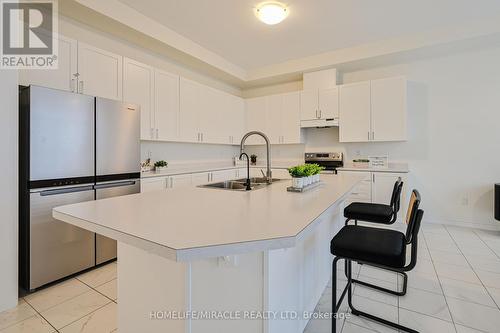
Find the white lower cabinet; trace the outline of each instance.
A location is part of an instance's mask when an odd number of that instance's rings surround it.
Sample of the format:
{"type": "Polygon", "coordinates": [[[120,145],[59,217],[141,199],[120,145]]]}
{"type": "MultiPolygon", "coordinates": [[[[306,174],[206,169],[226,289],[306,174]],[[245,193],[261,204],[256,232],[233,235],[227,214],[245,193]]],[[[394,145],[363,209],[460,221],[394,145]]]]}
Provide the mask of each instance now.
{"type": "Polygon", "coordinates": [[[198,173],[178,175],[170,176],[169,178],[167,187],[177,189],[181,188],[194,187],[199,185],[208,184],[210,177],[210,172],[205,172],[203,173],[198,173]]]}
{"type": "Polygon", "coordinates": [[[167,185],[168,177],[152,177],[150,178],[142,178],[141,181],[141,193],[148,192],[163,190],[167,189],[167,185]]]}

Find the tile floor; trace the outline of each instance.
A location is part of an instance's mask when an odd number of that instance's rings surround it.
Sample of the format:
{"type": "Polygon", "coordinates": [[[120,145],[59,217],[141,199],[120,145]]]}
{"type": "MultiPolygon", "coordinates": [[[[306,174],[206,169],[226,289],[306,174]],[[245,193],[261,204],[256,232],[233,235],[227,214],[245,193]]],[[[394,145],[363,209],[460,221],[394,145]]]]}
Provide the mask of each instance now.
{"type": "MultiPolygon", "coordinates": [[[[420,234],[417,266],[409,275],[409,287],[406,297],[397,297],[359,286],[354,286],[354,303],[360,309],[406,325],[425,333],[431,332],[448,333],[500,332],[500,232],[477,230],[438,225],[424,225],[420,234]]],[[[116,331],[116,308],[117,304],[116,281],[116,262],[22,298],[17,308],[0,314],[0,333],[28,332],[45,333],[60,332],[65,333],[78,332],[107,333],[116,331]]],[[[362,318],[352,316],[337,321],[338,333],[396,332],[389,328],[362,318]]],[[[364,280],[395,289],[401,282],[395,274],[368,267],[355,265],[352,270],[364,280]]],[[[330,333],[330,320],[310,320],[305,333],[330,333]]],[[[330,312],[331,283],[316,308],[318,312],[330,312]]]]}

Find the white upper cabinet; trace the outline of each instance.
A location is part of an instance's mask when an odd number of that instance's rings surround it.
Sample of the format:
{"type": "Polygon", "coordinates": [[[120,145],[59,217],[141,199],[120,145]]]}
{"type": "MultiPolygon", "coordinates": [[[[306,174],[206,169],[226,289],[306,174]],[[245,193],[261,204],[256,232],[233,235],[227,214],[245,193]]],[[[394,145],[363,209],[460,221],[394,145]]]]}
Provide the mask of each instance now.
{"type": "MultiPolygon", "coordinates": [[[[301,143],[300,120],[300,96],[298,92],[290,93],[280,94],[254,98],[246,100],[246,111],[247,131],[251,131],[255,130],[264,132],[269,138],[272,144],[286,144],[301,143]]],[[[247,144],[264,144],[265,142],[261,137],[253,136],[247,140],[247,144]]]]}
{"type": "Polygon", "coordinates": [[[102,97],[117,100],[122,100],[122,63],[123,57],[110,52],[99,49],[84,43],[78,42],[78,61],[79,83],[78,92],[89,95],[102,97]]]}
{"type": "Polygon", "coordinates": [[[237,144],[242,132],[244,120],[244,105],[242,100],[238,97],[181,77],[180,82],[180,103],[179,140],[186,142],[194,142],[218,144],[237,144]]]}
{"type": "Polygon", "coordinates": [[[155,123],[154,100],[154,69],[147,65],[140,63],[128,58],[124,58],[123,73],[123,101],[131,103],[138,104],[141,109],[141,139],[146,140],[152,140],[156,138],[155,123]]]}
{"type": "Polygon", "coordinates": [[[281,126],[282,133],[281,144],[293,144],[302,143],[302,140],[300,124],[300,96],[299,92],[294,92],[292,93],[283,94],[281,118],[282,118],[282,128],[281,126]]]}
{"type": "Polygon", "coordinates": [[[178,140],[179,136],[179,76],[159,70],[155,70],[154,75],[154,97],[155,103],[154,124],[156,139],[162,141],[174,141],[178,140]]]}
{"type": "Polygon", "coordinates": [[[326,125],[324,121],[337,122],[339,118],[339,107],[338,88],[336,87],[326,89],[306,90],[302,91],[300,95],[300,119],[303,123],[303,127],[320,126],[321,124],[326,125]],[[320,123],[317,121],[323,121],[320,123]]]}
{"type": "Polygon", "coordinates": [[[301,120],[314,120],[318,119],[318,90],[310,90],[306,91],[301,91],[300,95],[301,115],[301,120]]]}
{"type": "Polygon", "coordinates": [[[340,142],[365,142],[370,140],[371,136],[371,123],[370,86],[370,82],[362,82],[358,83],[348,84],[340,86],[340,142]]]}
{"type": "Polygon", "coordinates": [[[198,122],[198,114],[201,107],[200,98],[200,85],[193,81],[182,78],[180,80],[180,102],[179,125],[179,137],[182,142],[200,142],[200,134],[198,122]]]}
{"type": "Polygon", "coordinates": [[[407,80],[403,77],[394,77],[371,81],[372,135],[372,141],[403,141],[407,139],[407,122],[406,118],[407,102],[407,80]]]}
{"type": "MultiPolygon", "coordinates": [[[[266,133],[267,131],[266,122],[267,124],[267,98],[263,97],[259,97],[245,100],[246,108],[246,132],[255,131],[260,131],[266,133]]],[[[259,136],[253,135],[248,138],[245,143],[250,145],[254,145],[265,144],[265,141],[259,136]]]]}
{"type": "Polygon", "coordinates": [[[58,69],[50,70],[39,69],[19,70],[19,83],[22,85],[28,85],[32,84],[57,89],[73,92],[77,92],[77,74],[78,70],[77,63],[77,49],[78,41],[59,35],[58,40],[59,47],[58,54],[58,69]]]}
{"type": "Polygon", "coordinates": [[[320,119],[333,119],[337,120],[339,117],[339,97],[338,88],[322,89],[318,91],[318,103],[319,115],[320,119]]]}
{"type": "Polygon", "coordinates": [[[231,128],[230,126],[231,132],[231,143],[235,144],[239,144],[244,134],[245,126],[245,105],[244,100],[240,97],[234,96],[230,96],[229,100],[230,108],[229,116],[230,120],[231,128]]]}
{"type": "Polygon", "coordinates": [[[402,141],[406,140],[407,127],[406,122],[407,100],[407,80],[403,77],[388,78],[344,85],[340,87],[340,142],[347,142],[390,141],[402,141]]]}

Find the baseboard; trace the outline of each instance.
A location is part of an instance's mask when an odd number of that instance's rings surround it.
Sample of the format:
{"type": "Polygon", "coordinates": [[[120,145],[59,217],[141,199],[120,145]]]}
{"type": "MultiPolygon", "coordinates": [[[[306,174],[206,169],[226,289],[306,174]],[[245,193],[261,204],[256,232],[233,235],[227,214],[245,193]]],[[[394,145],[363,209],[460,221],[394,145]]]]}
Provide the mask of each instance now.
{"type": "Polygon", "coordinates": [[[459,227],[470,228],[486,230],[500,231],[500,221],[497,223],[473,223],[461,221],[446,220],[424,219],[422,223],[422,225],[429,224],[438,224],[459,227]]]}

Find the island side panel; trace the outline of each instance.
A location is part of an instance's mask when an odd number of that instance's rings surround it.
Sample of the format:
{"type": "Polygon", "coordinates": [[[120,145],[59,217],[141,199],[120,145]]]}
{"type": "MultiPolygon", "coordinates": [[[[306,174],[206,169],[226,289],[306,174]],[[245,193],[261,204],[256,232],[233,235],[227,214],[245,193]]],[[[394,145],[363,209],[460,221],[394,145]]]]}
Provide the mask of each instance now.
{"type": "Polygon", "coordinates": [[[123,333],[151,332],[190,333],[190,322],[186,320],[164,318],[173,311],[183,313],[189,310],[190,286],[190,263],[179,263],[118,241],[118,332],[123,333]]]}
{"type": "Polygon", "coordinates": [[[308,322],[308,318],[303,316],[304,312],[309,313],[313,312],[331,278],[331,266],[333,258],[330,252],[330,242],[333,237],[343,226],[343,220],[341,212],[342,204],[333,206],[315,220],[316,227],[293,248],[267,251],[266,260],[266,298],[267,310],[281,314],[279,318],[267,322],[268,327],[266,332],[271,333],[285,332],[290,333],[302,333],[308,322]],[[296,319],[290,319],[294,314],[298,315],[296,319]]]}
{"type": "Polygon", "coordinates": [[[238,255],[195,261],[191,263],[192,300],[191,307],[193,312],[216,311],[218,315],[224,314],[233,316],[233,320],[212,319],[208,320],[192,320],[192,333],[219,333],[223,332],[256,333],[263,332],[264,322],[259,318],[250,319],[249,316],[260,315],[263,311],[263,252],[255,252],[247,254],[238,255]]]}

